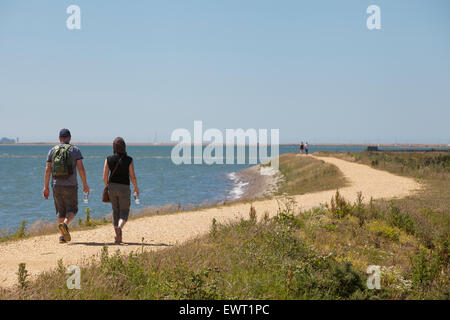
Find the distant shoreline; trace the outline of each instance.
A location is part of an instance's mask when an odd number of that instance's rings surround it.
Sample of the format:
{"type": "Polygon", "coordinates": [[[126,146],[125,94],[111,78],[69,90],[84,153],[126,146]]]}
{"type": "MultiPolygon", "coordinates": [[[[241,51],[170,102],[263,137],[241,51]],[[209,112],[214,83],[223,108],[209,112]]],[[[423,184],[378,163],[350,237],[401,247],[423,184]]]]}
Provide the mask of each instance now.
{"type": "MultiPolygon", "coordinates": [[[[414,144],[416,143],[408,144],[404,143],[400,144],[387,143],[389,144],[381,143],[329,143],[311,143],[310,146],[369,146],[388,147],[411,148],[409,147],[424,148],[447,148],[450,146],[447,144],[414,144]]],[[[0,144],[0,148],[2,146],[53,146],[59,143],[55,141],[56,142],[46,142],[14,143],[10,143],[0,144]]],[[[177,145],[177,143],[127,143],[128,146],[173,146],[177,145]]],[[[73,142],[74,145],[83,146],[112,146],[112,143],[98,142],[93,143],[85,142],[73,142]]],[[[280,143],[279,146],[298,146],[300,143],[280,143]]],[[[204,143],[203,146],[209,145],[208,143],[204,143]]]]}

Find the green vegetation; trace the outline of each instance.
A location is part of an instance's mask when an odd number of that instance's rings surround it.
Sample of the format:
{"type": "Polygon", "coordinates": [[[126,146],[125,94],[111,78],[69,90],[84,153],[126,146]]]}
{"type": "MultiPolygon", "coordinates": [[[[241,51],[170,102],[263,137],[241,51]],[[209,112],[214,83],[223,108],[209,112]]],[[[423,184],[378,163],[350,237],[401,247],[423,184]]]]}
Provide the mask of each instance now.
{"type": "Polygon", "coordinates": [[[26,269],[26,264],[24,263],[20,263],[17,275],[18,277],[18,285],[19,289],[23,290],[27,288],[28,284],[29,283],[27,279],[29,275],[27,270],[26,269]]]}
{"type": "Polygon", "coordinates": [[[85,211],[85,218],[83,221],[80,217],[78,220],[78,226],[81,227],[81,226],[88,227],[94,227],[99,225],[103,225],[108,223],[107,219],[104,217],[100,219],[92,219],[90,215],[90,214],[94,211],[89,208],[86,208],[85,211]]]}
{"type": "Polygon", "coordinates": [[[26,220],[24,219],[21,224],[17,229],[15,232],[8,232],[0,233],[0,243],[3,242],[10,240],[14,240],[21,239],[28,237],[28,235],[26,231],[26,220]]]}
{"type": "Polygon", "coordinates": [[[69,290],[66,286],[67,275],[61,260],[53,271],[42,274],[36,279],[16,288],[0,291],[0,299],[22,298],[37,299],[425,299],[449,299],[449,266],[448,239],[435,243],[435,249],[428,249],[419,238],[411,234],[408,223],[398,226],[398,207],[385,211],[372,202],[366,205],[361,202],[349,203],[337,193],[334,197],[334,209],[331,204],[295,214],[293,202],[287,202],[282,210],[273,218],[264,217],[257,222],[255,209],[250,207],[249,218],[228,224],[222,224],[212,221],[210,233],[185,244],[167,249],[147,252],[143,249],[125,256],[116,252],[111,254],[105,245],[99,261],[92,261],[82,266],[81,290],[69,290]],[[381,290],[369,290],[366,285],[367,276],[366,270],[369,265],[381,265],[381,290]]]}
{"type": "MultiPolygon", "coordinates": [[[[420,238],[423,244],[430,249],[434,249],[436,242],[449,238],[450,229],[450,152],[363,152],[359,153],[330,154],[334,157],[339,157],[343,159],[373,166],[375,168],[388,171],[392,173],[415,178],[424,186],[416,195],[393,201],[376,201],[377,205],[390,214],[392,224],[420,238]]],[[[323,152],[321,155],[330,155],[323,152]]]]}
{"type": "MultiPolygon", "coordinates": [[[[366,152],[351,153],[331,154],[334,157],[339,157],[348,160],[370,165],[377,168],[401,175],[410,176],[421,179],[439,179],[443,178],[443,174],[447,179],[450,172],[450,152],[446,151],[438,152],[366,152]]],[[[320,155],[328,155],[324,152],[321,152],[320,155]]]]}
{"type": "Polygon", "coordinates": [[[339,169],[333,165],[311,157],[301,155],[294,153],[280,155],[279,161],[279,169],[284,177],[284,181],[279,186],[279,194],[296,195],[317,191],[330,190],[340,188],[346,185],[346,181],[339,169]]]}
{"type": "Polygon", "coordinates": [[[224,225],[212,224],[210,234],[182,246],[156,252],[133,253],[127,256],[122,256],[118,253],[110,254],[107,247],[103,248],[100,260],[84,266],[82,270],[82,290],[70,290],[65,287],[66,276],[65,268],[60,265],[54,271],[44,274],[28,285],[2,292],[0,298],[72,299],[76,298],[87,299],[219,299],[224,298],[235,299],[264,298],[289,299],[340,298],[344,299],[368,294],[364,288],[364,277],[352,267],[350,263],[337,261],[333,255],[322,256],[311,246],[301,241],[297,233],[302,227],[302,221],[296,217],[287,209],[279,213],[278,217],[257,222],[254,209],[250,211],[250,218],[233,224],[224,225]]]}

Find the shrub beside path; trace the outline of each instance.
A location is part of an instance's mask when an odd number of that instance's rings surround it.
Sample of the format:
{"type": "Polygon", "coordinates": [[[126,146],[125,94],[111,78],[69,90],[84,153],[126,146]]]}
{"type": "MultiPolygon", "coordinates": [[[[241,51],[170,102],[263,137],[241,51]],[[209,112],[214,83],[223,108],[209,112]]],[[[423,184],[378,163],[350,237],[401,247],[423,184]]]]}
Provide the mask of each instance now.
{"type": "MultiPolygon", "coordinates": [[[[29,273],[33,276],[56,267],[59,259],[63,260],[64,264],[75,264],[92,259],[97,259],[104,245],[110,246],[110,252],[119,249],[123,253],[140,250],[156,250],[182,243],[195,237],[209,232],[213,218],[219,223],[224,223],[244,217],[248,219],[250,203],[237,203],[229,205],[173,214],[149,216],[128,221],[124,231],[124,245],[113,245],[114,231],[111,225],[100,226],[93,229],[72,232],[72,241],[68,244],[58,244],[58,235],[44,235],[0,244],[0,286],[8,287],[17,283],[18,264],[24,262],[29,273]]],[[[314,157],[334,165],[343,173],[349,184],[339,190],[342,196],[351,201],[355,201],[358,192],[362,192],[365,202],[369,201],[371,197],[375,199],[385,199],[400,198],[410,195],[423,186],[413,179],[399,176],[363,165],[331,157],[314,157]]],[[[293,196],[297,209],[305,210],[329,202],[336,190],[330,190],[293,196]]],[[[270,216],[276,215],[280,205],[283,206],[283,199],[279,198],[255,201],[251,204],[255,207],[258,218],[262,218],[266,212],[270,216]]]]}

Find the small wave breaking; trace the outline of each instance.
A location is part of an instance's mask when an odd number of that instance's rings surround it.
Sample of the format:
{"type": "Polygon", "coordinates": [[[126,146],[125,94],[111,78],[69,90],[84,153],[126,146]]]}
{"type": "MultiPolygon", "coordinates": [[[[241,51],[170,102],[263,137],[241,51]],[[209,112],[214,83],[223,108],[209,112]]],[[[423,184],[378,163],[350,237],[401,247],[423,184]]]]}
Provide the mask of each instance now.
{"type": "Polygon", "coordinates": [[[249,183],[243,181],[237,176],[235,172],[233,172],[228,174],[228,178],[233,181],[234,185],[234,187],[229,192],[229,196],[232,200],[236,200],[240,198],[241,198],[244,193],[245,188],[248,184],[249,183]]]}

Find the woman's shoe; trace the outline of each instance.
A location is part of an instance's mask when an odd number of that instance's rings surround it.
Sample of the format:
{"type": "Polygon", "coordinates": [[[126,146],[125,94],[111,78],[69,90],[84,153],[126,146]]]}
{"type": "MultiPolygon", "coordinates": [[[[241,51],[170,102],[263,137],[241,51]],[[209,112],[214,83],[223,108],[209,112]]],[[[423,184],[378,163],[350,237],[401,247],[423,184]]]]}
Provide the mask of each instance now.
{"type": "Polygon", "coordinates": [[[115,230],[116,235],[115,240],[115,244],[121,244],[122,242],[122,229],[117,227],[114,228],[115,230]]]}

